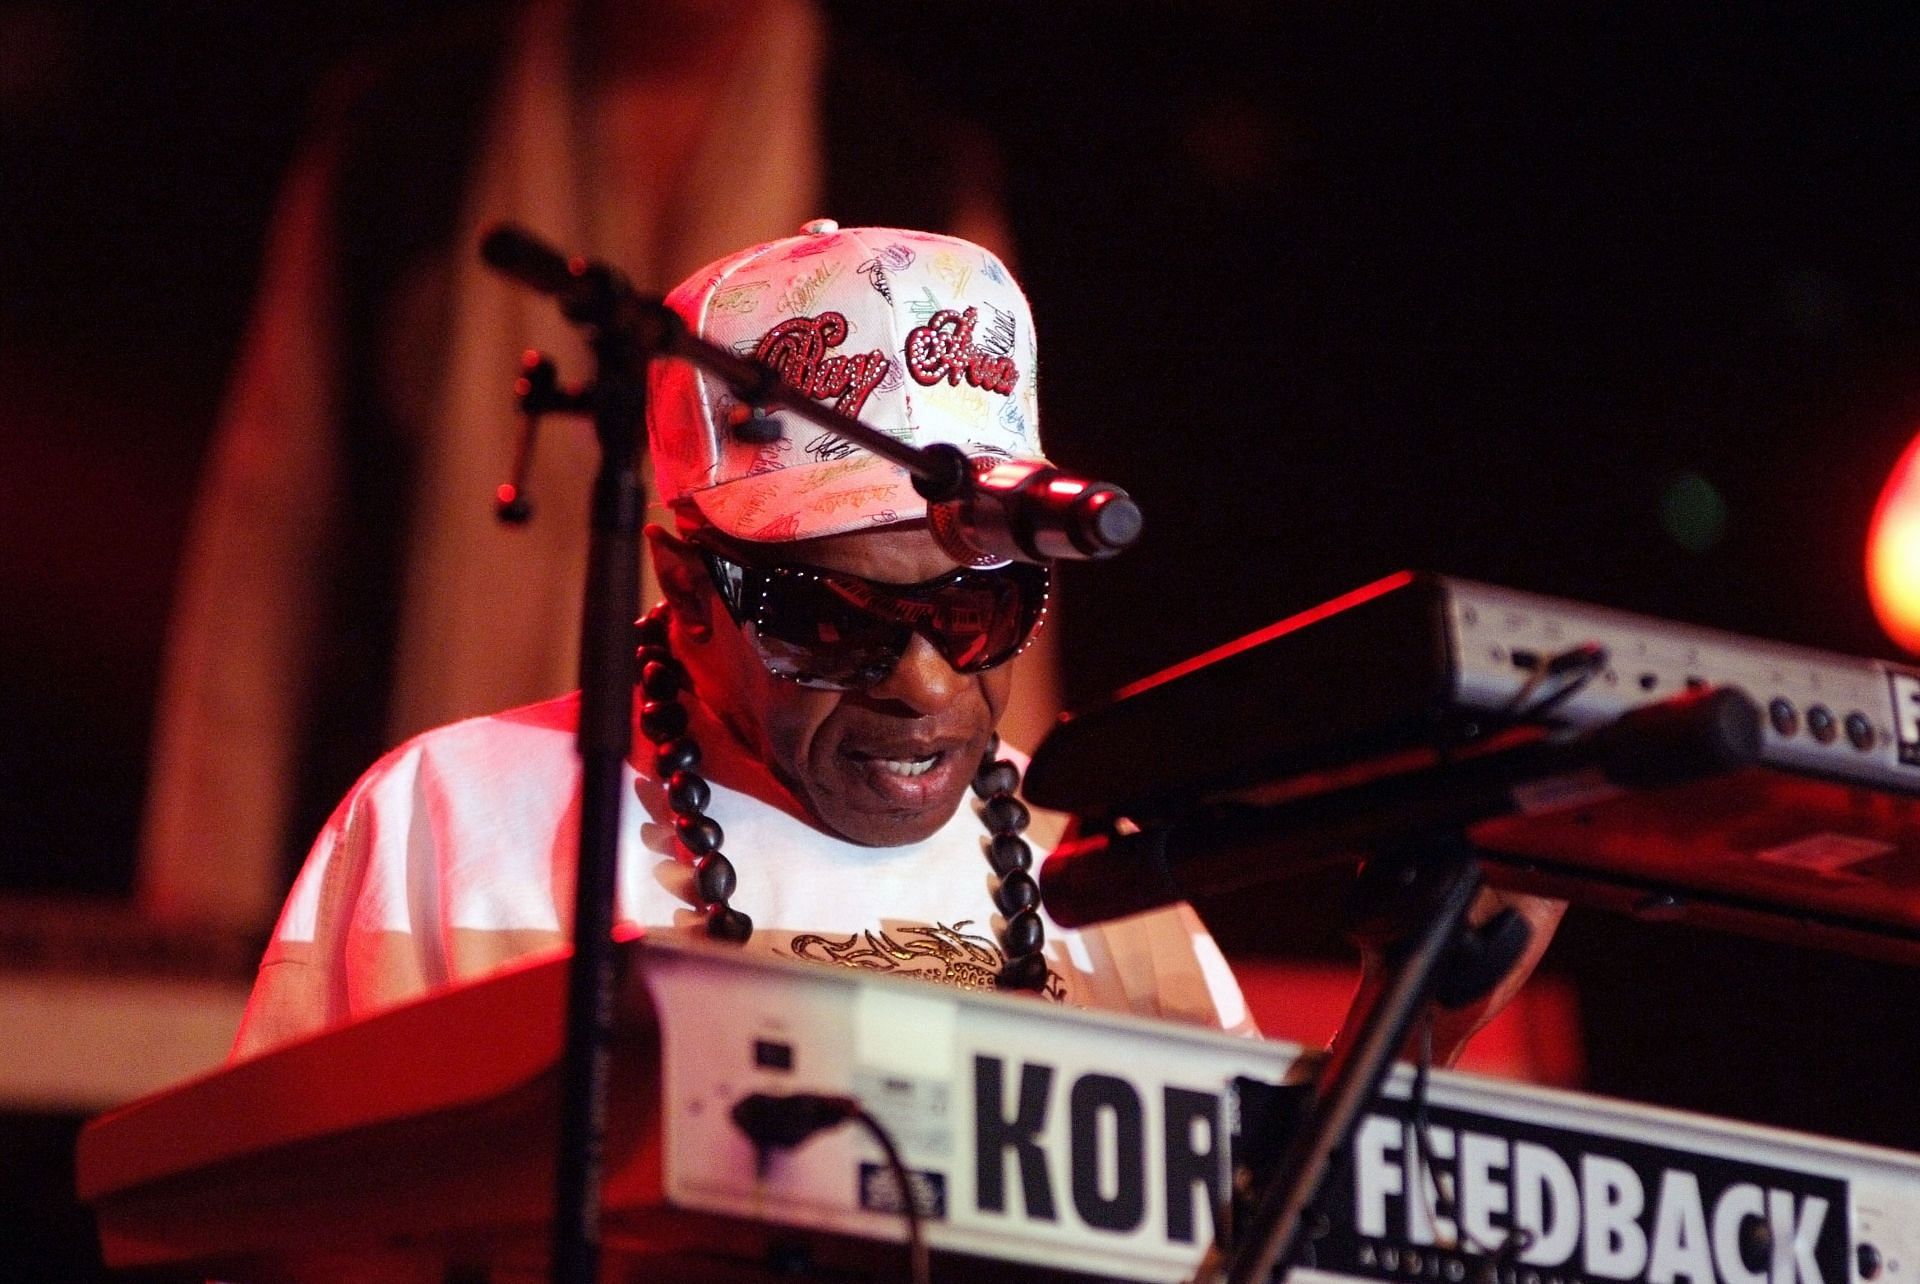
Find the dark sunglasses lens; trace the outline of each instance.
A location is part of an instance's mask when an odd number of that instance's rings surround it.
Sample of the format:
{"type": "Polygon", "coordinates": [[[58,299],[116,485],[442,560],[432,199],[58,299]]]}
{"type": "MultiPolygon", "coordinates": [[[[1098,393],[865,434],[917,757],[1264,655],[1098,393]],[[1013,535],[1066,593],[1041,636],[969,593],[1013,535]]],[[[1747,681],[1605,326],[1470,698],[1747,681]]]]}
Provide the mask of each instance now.
{"type": "Polygon", "coordinates": [[[1019,651],[1042,615],[1049,577],[1043,567],[1018,565],[990,572],[960,572],[941,583],[893,591],[886,586],[851,577],[825,577],[821,589],[871,618],[876,618],[927,637],[957,672],[977,672],[1003,663],[1019,651]]]}
{"type": "Polygon", "coordinates": [[[937,622],[926,631],[952,666],[959,672],[976,672],[1006,662],[1021,648],[1038,620],[1046,589],[1045,572],[1037,568],[1009,568],[1002,571],[974,575],[945,591],[937,605],[937,622]]]}
{"type": "Polygon", "coordinates": [[[1006,590],[1008,601],[998,617],[1006,631],[995,639],[996,655],[989,663],[1002,663],[1011,658],[1027,644],[1044,616],[1050,592],[1051,574],[1048,567],[1016,563],[1003,571],[1009,585],[1006,590]]]}
{"type": "Polygon", "coordinates": [[[860,647],[797,646],[761,631],[756,631],[756,649],[770,672],[805,686],[834,690],[862,689],[878,684],[892,672],[906,648],[885,645],[860,647]]]}
{"type": "Polygon", "coordinates": [[[887,677],[904,653],[913,633],[909,626],[879,618],[829,590],[823,580],[809,574],[777,571],[768,575],[754,632],[756,647],[770,671],[806,685],[834,689],[872,686],[887,677]]]}
{"type": "Polygon", "coordinates": [[[807,686],[842,690],[869,687],[887,678],[904,654],[916,632],[927,638],[957,672],[976,672],[1002,664],[1018,653],[1043,614],[1050,577],[1045,567],[1017,564],[990,572],[964,571],[939,583],[897,590],[857,577],[779,568],[746,572],[753,585],[747,593],[754,646],[771,672],[807,686]]]}

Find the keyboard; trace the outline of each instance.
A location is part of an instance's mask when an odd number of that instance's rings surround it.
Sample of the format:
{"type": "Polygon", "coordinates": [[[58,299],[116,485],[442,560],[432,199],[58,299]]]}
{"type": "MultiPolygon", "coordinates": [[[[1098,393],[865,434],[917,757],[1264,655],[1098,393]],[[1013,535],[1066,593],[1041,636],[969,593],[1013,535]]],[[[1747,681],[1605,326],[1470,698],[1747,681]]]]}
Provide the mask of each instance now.
{"type": "Polygon", "coordinates": [[[1470,735],[1487,721],[1536,708],[1555,725],[1584,729],[1693,688],[1740,687],[1767,713],[1761,761],[1779,769],[1906,795],[1920,795],[1920,670],[1778,643],[1440,575],[1401,571],[1122,688],[1110,701],[1065,719],[1035,754],[1024,790],[1042,806],[1073,811],[1129,806],[1217,787],[1244,784],[1447,736],[1470,735]],[[1597,652],[1591,672],[1576,666],[1550,670],[1597,652]]]}
{"type": "MultiPolygon", "coordinates": [[[[812,1093],[857,1097],[897,1142],[944,1278],[1185,1280],[1210,1239],[1236,1163],[1252,1163],[1315,1059],[1291,1045],[774,958],[718,946],[653,938],[625,944],[605,1191],[608,1250],[690,1279],[725,1268],[736,1279],[807,1264],[885,1279],[903,1275],[901,1189],[875,1142],[843,1127],[762,1159],[731,1117],[742,1098],[812,1093]]],[[[89,1125],[79,1145],[79,1189],[94,1209],[110,1265],[222,1271],[221,1278],[346,1278],[400,1261],[429,1272],[537,1255],[547,1215],[564,959],[534,962],[287,1047],[130,1106],[89,1125]]],[[[1408,1073],[1397,1071],[1363,1121],[1350,1152],[1321,1194],[1309,1268],[1338,1278],[1527,1284],[1603,1280],[1666,1284],[1913,1284],[1920,1279],[1920,1159],[1892,1151],[1443,1071],[1432,1076],[1424,1129],[1414,1129],[1408,1073]]]]}
{"type": "MultiPolygon", "coordinates": [[[[1073,877],[1126,911],[1278,880],[1304,867],[1364,854],[1335,846],[1348,832],[1312,830],[1317,803],[1354,779],[1424,771],[1443,800],[1459,763],[1503,733],[1566,737],[1695,690],[1738,688],[1762,711],[1758,765],[1663,787],[1623,789],[1589,771],[1519,783],[1463,824],[1495,883],[1590,904],[1902,962],[1920,962],[1920,669],[1760,640],[1448,577],[1400,572],[1123,688],[1111,701],[1065,719],[1035,752],[1023,789],[1034,803],[1084,815],[1097,842],[1103,820],[1120,814],[1203,856],[1134,887],[1132,870],[1083,862],[1073,877]],[[1193,834],[1223,799],[1250,838],[1217,855],[1193,834]],[[1271,808],[1283,797],[1301,824],[1271,808]]],[[[1064,921],[1086,921],[1062,862],[1041,877],[1048,908],[1064,921]]]]}

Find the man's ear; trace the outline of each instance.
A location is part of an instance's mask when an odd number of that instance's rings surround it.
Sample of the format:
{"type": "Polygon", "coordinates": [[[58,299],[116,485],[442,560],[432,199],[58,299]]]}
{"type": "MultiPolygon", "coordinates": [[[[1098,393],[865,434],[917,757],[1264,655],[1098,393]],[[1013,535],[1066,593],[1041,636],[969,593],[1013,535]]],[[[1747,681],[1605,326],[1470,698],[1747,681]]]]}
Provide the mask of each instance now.
{"type": "Polygon", "coordinates": [[[697,549],[657,524],[649,524],[644,530],[657,579],[671,609],[676,625],[692,641],[703,642],[712,636],[711,610],[715,598],[705,590],[707,577],[697,549]]]}

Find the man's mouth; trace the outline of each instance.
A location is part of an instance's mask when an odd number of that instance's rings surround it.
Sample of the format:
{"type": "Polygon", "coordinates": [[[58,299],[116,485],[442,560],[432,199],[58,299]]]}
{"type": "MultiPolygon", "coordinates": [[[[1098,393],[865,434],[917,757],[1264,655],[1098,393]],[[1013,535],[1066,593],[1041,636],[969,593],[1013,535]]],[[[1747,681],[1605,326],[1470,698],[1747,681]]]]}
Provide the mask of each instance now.
{"type": "Polygon", "coordinates": [[[943,756],[939,751],[915,757],[878,757],[869,759],[882,770],[894,775],[909,778],[920,776],[931,770],[939,763],[943,756]]]}
{"type": "Polygon", "coordinates": [[[846,749],[845,755],[861,779],[889,807],[923,807],[946,798],[961,781],[961,755],[955,747],[926,747],[902,745],[865,749],[846,749]]]}

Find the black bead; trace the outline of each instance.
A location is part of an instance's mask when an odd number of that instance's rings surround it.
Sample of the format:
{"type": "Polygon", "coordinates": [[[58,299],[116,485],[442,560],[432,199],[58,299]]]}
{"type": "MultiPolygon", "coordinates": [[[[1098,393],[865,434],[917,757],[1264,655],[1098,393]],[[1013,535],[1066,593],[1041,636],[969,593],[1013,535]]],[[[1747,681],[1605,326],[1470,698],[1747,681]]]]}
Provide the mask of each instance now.
{"type": "Polygon", "coordinates": [[[996,987],[1005,990],[1040,991],[1045,987],[1049,974],[1044,954],[1032,953],[1014,959],[1005,965],[996,977],[996,987]]]}
{"type": "Polygon", "coordinates": [[[641,729],[648,738],[656,742],[673,739],[683,734],[687,730],[688,718],[686,710],[679,702],[671,699],[650,699],[644,703],[641,716],[641,729]]]}
{"type": "Polygon", "coordinates": [[[1030,909],[1015,914],[1008,919],[1005,930],[1001,935],[1003,949],[1011,958],[1036,952],[1043,942],[1044,928],[1037,914],[1030,909]]]}
{"type": "Polygon", "coordinates": [[[1004,915],[1016,915],[1023,911],[1032,909],[1039,904],[1039,889],[1033,877],[1025,871],[1017,870],[1003,877],[995,895],[996,903],[1004,915]]]}
{"type": "Polygon", "coordinates": [[[697,889],[703,904],[712,904],[726,901],[734,892],[737,883],[735,871],[730,861],[722,854],[717,851],[702,858],[697,867],[697,889]]]}
{"type": "Polygon", "coordinates": [[[668,644],[668,614],[665,604],[661,602],[635,623],[636,645],[665,648],[668,644]]]}
{"type": "Polygon", "coordinates": [[[681,843],[696,856],[705,856],[718,850],[723,842],[723,831],[717,822],[704,815],[690,814],[676,817],[675,826],[681,843]]]}
{"type": "Polygon", "coordinates": [[[701,754],[698,744],[689,736],[682,735],[657,746],[654,762],[656,778],[669,778],[677,772],[693,770],[701,762],[701,754]]]}
{"type": "Polygon", "coordinates": [[[1016,791],[1019,785],[1019,773],[1014,763],[1005,759],[983,761],[972,782],[972,788],[978,798],[987,799],[996,794],[1010,794],[1016,791]]]}
{"type": "Polygon", "coordinates": [[[1026,828],[1030,819],[1028,809],[1018,799],[1006,794],[997,794],[986,801],[982,813],[983,820],[990,833],[997,835],[1017,834],[1026,828]]]}
{"type": "Polygon", "coordinates": [[[1032,862],[1031,850],[1025,841],[1012,835],[995,835],[990,841],[987,852],[989,862],[995,872],[1003,878],[1015,871],[1029,869],[1032,862]]]}
{"type": "Polygon", "coordinates": [[[708,918],[707,929],[709,935],[716,939],[737,943],[744,943],[752,934],[752,922],[749,916],[728,906],[718,904],[708,918]]]}
{"type": "Polygon", "coordinates": [[[703,811],[709,803],[711,791],[705,779],[692,771],[683,770],[674,773],[668,781],[668,801],[673,810],[682,815],[696,814],[703,811]]]}
{"type": "Polygon", "coordinates": [[[649,699],[662,700],[673,699],[683,687],[683,673],[678,664],[672,661],[649,660],[641,669],[641,683],[645,694],[649,699]]]}

